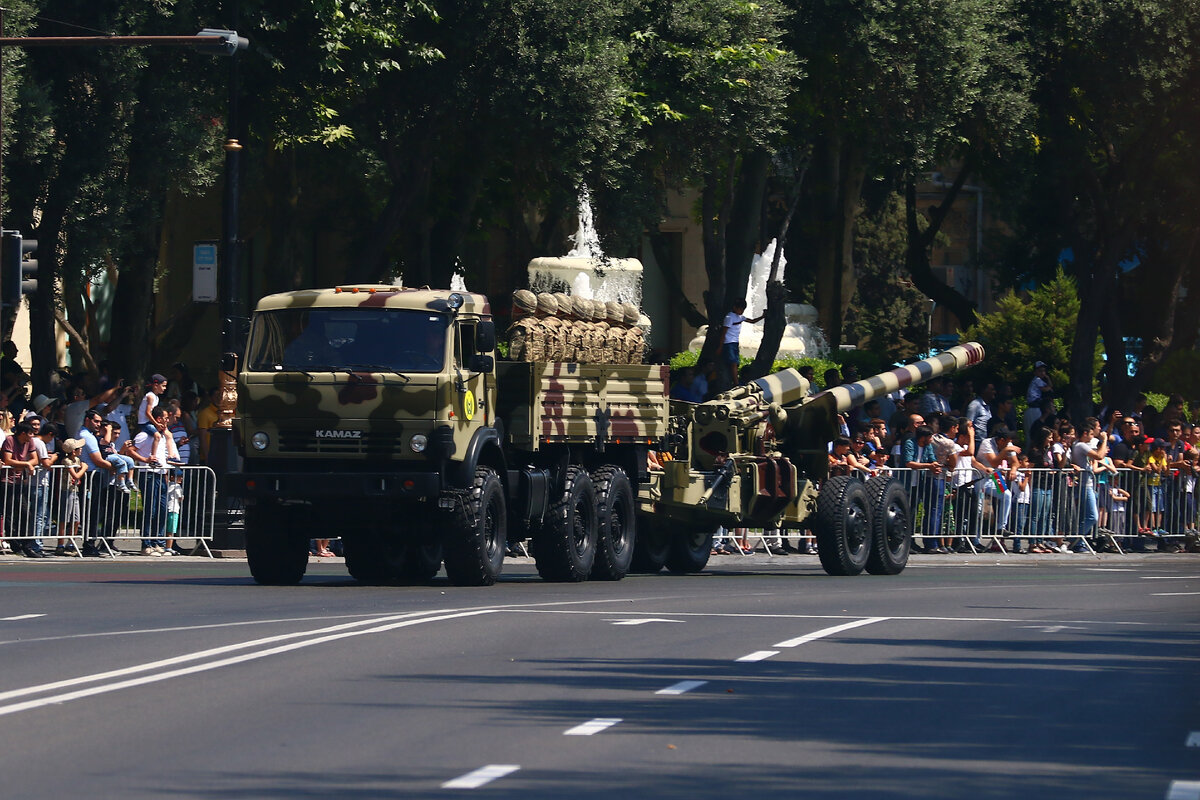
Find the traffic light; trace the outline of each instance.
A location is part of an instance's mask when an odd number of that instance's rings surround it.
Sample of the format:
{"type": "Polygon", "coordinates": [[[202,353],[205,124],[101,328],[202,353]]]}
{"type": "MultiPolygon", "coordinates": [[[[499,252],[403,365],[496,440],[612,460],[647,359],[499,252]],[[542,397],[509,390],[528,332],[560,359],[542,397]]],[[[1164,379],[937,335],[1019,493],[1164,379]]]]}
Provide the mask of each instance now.
{"type": "Polygon", "coordinates": [[[4,231],[0,243],[0,304],[7,306],[18,305],[23,295],[36,292],[38,266],[37,255],[38,241],[31,239],[24,239],[18,231],[4,231]]]}

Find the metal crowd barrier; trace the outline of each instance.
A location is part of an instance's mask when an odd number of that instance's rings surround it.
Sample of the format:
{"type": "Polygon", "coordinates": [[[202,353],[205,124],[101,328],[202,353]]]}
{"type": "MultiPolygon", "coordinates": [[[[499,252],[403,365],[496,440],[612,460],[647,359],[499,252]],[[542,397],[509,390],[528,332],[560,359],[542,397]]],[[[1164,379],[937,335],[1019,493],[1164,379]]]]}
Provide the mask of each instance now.
{"type": "Polygon", "coordinates": [[[73,546],[71,555],[81,555],[84,542],[95,540],[97,547],[111,555],[116,553],[113,541],[133,539],[194,541],[193,554],[203,552],[212,558],[208,543],[213,539],[216,492],[216,474],[206,466],[176,467],[164,473],[138,467],[133,472],[134,488],[127,494],[113,484],[108,470],[90,470],[77,482],[70,477],[67,466],[56,465],[48,469],[37,468],[32,474],[0,466],[0,541],[44,539],[44,548],[52,549],[51,540],[69,541],[73,546]],[[177,482],[182,491],[178,512],[168,502],[167,481],[177,482]]]}
{"type": "Polygon", "coordinates": [[[1108,470],[1089,476],[1072,468],[1019,470],[1017,480],[1010,485],[1008,474],[974,469],[945,471],[938,477],[928,471],[897,468],[889,470],[909,489],[913,515],[914,538],[927,550],[941,548],[973,552],[998,548],[1008,553],[1003,541],[1010,540],[1017,546],[1038,540],[1056,547],[1082,546],[1092,553],[1097,542],[1102,542],[1117,553],[1140,542],[1140,537],[1157,542],[1197,535],[1197,476],[1181,471],[1159,476],[1131,469],[1108,470]],[[1096,498],[1096,522],[1085,534],[1082,530],[1089,482],[1096,498]]]}

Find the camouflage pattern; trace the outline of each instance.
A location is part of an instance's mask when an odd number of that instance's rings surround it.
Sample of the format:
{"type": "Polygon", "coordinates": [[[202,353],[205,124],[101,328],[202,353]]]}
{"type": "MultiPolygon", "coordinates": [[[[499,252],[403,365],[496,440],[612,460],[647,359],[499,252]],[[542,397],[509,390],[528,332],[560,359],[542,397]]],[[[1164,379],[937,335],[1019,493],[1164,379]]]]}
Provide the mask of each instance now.
{"type": "Polygon", "coordinates": [[[639,364],[643,361],[646,349],[645,336],[643,331],[638,325],[640,314],[636,306],[631,303],[622,303],[622,308],[626,327],[624,349],[624,363],[639,364]]]}
{"type": "Polygon", "coordinates": [[[572,327],[572,336],[575,347],[575,360],[580,363],[593,363],[593,340],[591,320],[592,314],[592,307],[590,301],[577,296],[572,296],[572,308],[577,320],[572,327]]]}
{"type": "Polygon", "coordinates": [[[558,312],[558,303],[554,296],[548,293],[539,293],[537,297],[537,312],[538,324],[533,331],[533,339],[534,343],[531,349],[534,356],[527,360],[534,361],[541,361],[550,360],[558,351],[557,343],[560,335],[559,322],[554,315],[558,312]]]}
{"type": "Polygon", "coordinates": [[[610,326],[607,320],[606,305],[603,301],[593,300],[593,319],[594,355],[595,363],[606,364],[618,363],[614,360],[614,354],[609,343],[609,337],[610,326]]]}
{"type": "Polygon", "coordinates": [[[569,295],[559,292],[554,295],[559,304],[558,318],[560,323],[558,330],[558,339],[556,352],[559,357],[554,360],[571,362],[576,361],[575,326],[576,318],[573,311],[573,304],[569,295]]]}
{"type": "Polygon", "coordinates": [[[627,348],[627,332],[623,322],[610,321],[607,333],[607,346],[612,359],[611,363],[620,364],[630,364],[627,348]]]}
{"type": "Polygon", "coordinates": [[[674,434],[683,434],[674,455],[676,460],[660,473],[652,472],[650,482],[639,489],[639,502],[644,512],[682,519],[700,519],[713,512],[738,525],[800,527],[815,510],[816,486],[828,473],[827,445],[837,433],[836,414],[893,391],[981,362],[984,348],[973,341],[933,357],[809,397],[807,381],[794,370],[785,370],[731,389],[710,401],[690,408],[677,403],[674,434]]]}
{"type": "Polygon", "coordinates": [[[531,291],[522,289],[513,293],[513,321],[508,329],[507,336],[509,344],[509,359],[516,361],[533,361],[532,354],[529,344],[533,336],[533,329],[537,323],[530,315],[536,311],[537,305],[536,295],[531,291]]]}
{"type": "MultiPolygon", "coordinates": [[[[451,460],[462,460],[473,435],[480,427],[494,425],[494,410],[488,396],[489,387],[495,387],[495,373],[463,373],[462,387],[479,400],[471,419],[467,419],[467,396],[460,388],[452,347],[453,337],[447,336],[441,372],[400,375],[394,372],[359,369],[336,371],[253,371],[244,359],[238,377],[237,414],[234,423],[247,460],[305,460],[317,462],[378,462],[381,468],[423,468],[430,463],[427,455],[412,450],[412,438],[419,433],[433,441],[436,429],[445,429],[455,447],[451,460]],[[268,447],[261,451],[249,447],[250,437],[259,432],[268,435],[268,447]]],[[[448,315],[450,291],[366,285],[281,293],[262,298],[256,306],[256,315],[273,310],[321,307],[404,308],[448,315]]],[[[461,325],[492,317],[491,307],[484,295],[458,291],[464,302],[455,316],[461,325]]]]}
{"type": "Polygon", "coordinates": [[[506,444],[518,450],[533,452],[554,444],[574,444],[594,447],[598,441],[607,444],[648,444],[658,447],[668,431],[669,417],[668,381],[670,368],[666,365],[622,366],[563,363],[523,364],[504,362],[497,365],[498,380],[501,387],[499,416],[505,421],[506,444]]]}

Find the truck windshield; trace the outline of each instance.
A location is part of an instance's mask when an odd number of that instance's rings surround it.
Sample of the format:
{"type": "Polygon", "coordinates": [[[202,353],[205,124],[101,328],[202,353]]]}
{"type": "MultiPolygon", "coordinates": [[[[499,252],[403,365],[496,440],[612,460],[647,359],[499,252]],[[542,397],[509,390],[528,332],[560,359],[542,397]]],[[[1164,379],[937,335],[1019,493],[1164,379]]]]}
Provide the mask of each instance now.
{"type": "Polygon", "coordinates": [[[257,312],[254,318],[247,355],[247,368],[252,371],[315,371],[352,369],[406,373],[441,372],[445,357],[448,320],[446,315],[411,309],[363,308],[298,308],[257,312]]]}

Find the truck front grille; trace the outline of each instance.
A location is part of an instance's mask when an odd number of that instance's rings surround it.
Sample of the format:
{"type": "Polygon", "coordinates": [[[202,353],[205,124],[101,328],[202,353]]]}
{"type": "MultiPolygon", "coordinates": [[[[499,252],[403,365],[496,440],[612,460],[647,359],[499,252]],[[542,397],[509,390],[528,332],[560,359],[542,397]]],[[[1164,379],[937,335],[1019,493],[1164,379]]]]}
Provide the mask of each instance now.
{"type": "Polygon", "coordinates": [[[401,436],[363,433],[360,439],[317,438],[310,432],[280,432],[277,451],[282,454],[347,455],[390,455],[403,453],[403,442],[401,436]]]}

